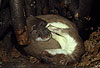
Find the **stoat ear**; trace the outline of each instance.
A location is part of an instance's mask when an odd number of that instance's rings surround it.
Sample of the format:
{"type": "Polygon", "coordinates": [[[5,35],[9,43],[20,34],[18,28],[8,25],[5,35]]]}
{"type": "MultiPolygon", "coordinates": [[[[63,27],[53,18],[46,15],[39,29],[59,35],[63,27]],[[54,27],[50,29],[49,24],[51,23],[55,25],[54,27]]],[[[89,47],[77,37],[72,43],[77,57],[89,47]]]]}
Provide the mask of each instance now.
{"type": "Polygon", "coordinates": [[[35,23],[36,17],[35,17],[31,15],[28,17],[27,16],[26,22],[28,27],[34,26],[32,25],[35,23]]]}

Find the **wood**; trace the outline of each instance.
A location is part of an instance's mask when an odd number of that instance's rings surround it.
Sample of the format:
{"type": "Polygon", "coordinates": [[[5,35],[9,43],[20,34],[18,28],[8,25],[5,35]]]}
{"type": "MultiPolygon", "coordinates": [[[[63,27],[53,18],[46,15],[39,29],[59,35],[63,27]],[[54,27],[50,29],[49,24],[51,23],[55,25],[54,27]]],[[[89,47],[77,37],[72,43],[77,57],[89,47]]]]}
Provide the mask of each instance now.
{"type": "Polygon", "coordinates": [[[27,36],[27,35],[25,31],[26,31],[25,23],[24,10],[23,12],[24,8],[23,9],[24,4],[23,6],[24,0],[10,0],[10,2],[11,14],[13,27],[17,38],[18,43],[21,45],[26,45],[27,43],[27,39],[28,41],[27,36]]]}

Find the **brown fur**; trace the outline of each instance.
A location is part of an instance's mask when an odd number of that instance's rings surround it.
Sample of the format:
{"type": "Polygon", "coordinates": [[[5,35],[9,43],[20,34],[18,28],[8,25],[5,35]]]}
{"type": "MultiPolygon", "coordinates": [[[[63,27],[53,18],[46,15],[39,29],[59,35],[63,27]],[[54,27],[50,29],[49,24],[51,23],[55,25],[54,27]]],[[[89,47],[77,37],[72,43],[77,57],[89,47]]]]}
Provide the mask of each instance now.
{"type": "MultiPolygon", "coordinates": [[[[40,58],[46,61],[47,62],[54,63],[52,64],[66,65],[74,62],[75,61],[79,60],[82,55],[83,54],[85,49],[84,48],[83,42],[82,41],[79,35],[76,27],[72,22],[65,18],[60,16],[54,15],[40,15],[42,16],[37,16],[37,18],[41,18],[37,20],[39,21],[37,21],[34,16],[34,18],[32,17],[31,17],[27,19],[28,30],[30,43],[25,49],[25,51],[29,54],[40,58]],[[53,49],[60,48],[60,44],[59,46],[58,42],[51,38],[50,40],[44,42],[34,41],[34,39],[30,36],[33,36],[34,38],[35,34],[34,36],[30,34],[31,29],[32,30],[31,28],[33,23],[39,24],[40,20],[41,19],[47,22],[47,23],[56,22],[58,21],[63,23],[69,26],[70,28],[67,30],[66,30],[62,32],[67,32],[70,36],[74,38],[78,44],[75,48],[75,51],[70,55],[65,55],[61,54],[53,56],[44,51],[46,49],[53,49]]],[[[39,30],[39,27],[38,28],[39,30]]]]}

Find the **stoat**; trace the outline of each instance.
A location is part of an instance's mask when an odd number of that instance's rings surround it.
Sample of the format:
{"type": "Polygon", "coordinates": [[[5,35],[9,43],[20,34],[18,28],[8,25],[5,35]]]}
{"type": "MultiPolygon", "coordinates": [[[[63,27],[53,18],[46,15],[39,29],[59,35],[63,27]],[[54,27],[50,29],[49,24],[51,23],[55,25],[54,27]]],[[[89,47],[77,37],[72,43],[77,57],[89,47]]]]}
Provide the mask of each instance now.
{"type": "Polygon", "coordinates": [[[28,31],[30,43],[27,47],[24,48],[27,53],[31,55],[35,56],[40,59],[44,60],[45,62],[49,62],[53,64],[65,65],[70,64],[74,62],[79,60],[84,52],[84,46],[82,40],[79,35],[76,27],[72,22],[65,18],[57,15],[42,15],[40,16],[34,17],[32,16],[28,17],[27,20],[28,31]],[[41,24],[43,25],[40,25],[41,24]]]}
{"type": "Polygon", "coordinates": [[[75,48],[77,45],[78,44],[75,39],[68,34],[68,32],[70,29],[68,26],[60,22],[51,22],[53,23],[48,23],[46,27],[51,31],[52,37],[54,39],[58,42],[61,47],[60,49],[47,49],[46,51],[53,55],[60,54],[65,54],[63,55],[72,54],[75,49],[75,48]]]}

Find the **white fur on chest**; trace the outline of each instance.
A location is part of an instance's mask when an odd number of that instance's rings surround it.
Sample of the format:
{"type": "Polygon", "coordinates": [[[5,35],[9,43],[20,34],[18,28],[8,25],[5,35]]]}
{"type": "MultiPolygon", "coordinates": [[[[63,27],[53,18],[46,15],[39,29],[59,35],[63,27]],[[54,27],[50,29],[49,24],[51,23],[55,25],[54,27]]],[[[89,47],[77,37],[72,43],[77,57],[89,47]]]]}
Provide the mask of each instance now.
{"type": "Polygon", "coordinates": [[[67,55],[68,54],[72,54],[75,49],[75,48],[77,44],[77,43],[73,37],[72,37],[67,33],[63,33],[62,30],[63,28],[67,30],[66,28],[69,28],[67,25],[59,22],[60,23],[56,22],[52,22],[54,23],[49,23],[47,26],[48,29],[50,30],[52,34],[52,38],[54,39],[60,44],[61,48],[59,49],[47,49],[46,51],[53,55],[59,54],[63,54],[67,55]],[[60,30],[56,30],[56,28],[62,28],[60,30]],[[55,34],[57,33],[60,35],[55,34]],[[50,27],[50,25],[51,25],[51,26],[50,27]],[[60,27],[60,25],[61,25],[61,26],[60,27]]]}

